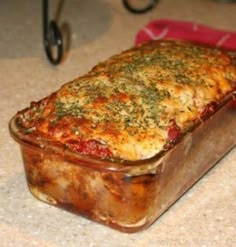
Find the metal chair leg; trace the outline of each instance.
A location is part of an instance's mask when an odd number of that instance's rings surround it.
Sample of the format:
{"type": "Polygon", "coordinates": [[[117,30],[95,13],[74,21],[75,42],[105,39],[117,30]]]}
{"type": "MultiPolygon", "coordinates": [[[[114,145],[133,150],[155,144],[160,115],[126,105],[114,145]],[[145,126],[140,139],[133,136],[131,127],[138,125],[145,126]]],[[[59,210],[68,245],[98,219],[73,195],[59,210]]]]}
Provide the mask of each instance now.
{"type": "MultiPolygon", "coordinates": [[[[42,12],[43,24],[42,22],[43,28],[43,41],[46,54],[48,59],[53,65],[57,65],[62,61],[63,53],[63,41],[61,32],[55,20],[50,20],[52,21],[48,22],[48,0],[42,0],[42,12]]],[[[133,5],[131,1],[132,0],[122,0],[125,7],[127,9],[131,12],[135,14],[139,14],[144,13],[150,10],[155,7],[155,6],[158,2],[158,0],[149,0],[149,2],[146,6],[142,8],[138,8],[133,5]]]]}
{"type": "Polygon", "coordinates": [[[46,54],[50,62],[54,65],[56,65],[60,63],[62,59],[63,53],[63,42],[62,35],[59,29],[55,20],[51,20],[49,24],[48,19],[48,0],[44,0],[42,1],[43,25],[43,41],[46,54]],[[54,52],[57,54],[54,54],[53,49],[57,51],[54,52]]]}
{"type": "Polygon", "coordinates": [[[127,10],[128,10],[132,13],[137,14],[141,14],[146,12],[150,10],[155,7],[158,2],[158,0],[149,0],[149,2],[145,7],[139,8],[138,8],[133,5],[131,0],[123,0],[123,4],[127,10]]]}

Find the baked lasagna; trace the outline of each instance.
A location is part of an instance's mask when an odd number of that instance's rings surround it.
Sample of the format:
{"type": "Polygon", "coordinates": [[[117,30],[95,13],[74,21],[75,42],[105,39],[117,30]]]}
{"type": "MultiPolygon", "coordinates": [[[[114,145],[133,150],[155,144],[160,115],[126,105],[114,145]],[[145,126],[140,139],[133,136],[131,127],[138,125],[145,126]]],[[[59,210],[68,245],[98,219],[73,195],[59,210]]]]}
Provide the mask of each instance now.
{"type": "Polygon", "coordinates": [[[30,107],[18,120],[18,124],[25,133],[36,138],[44,138],[75,152],[104,159],[116,159],[133,161],[151,158],[174,143],[193,127],[196,122],[203,120],[205,116],[213,113],[229,93],[236,89],[236,64],[234,54],[218,49],[182,41],[162,40],[160,41],[153,41],[128,50],[112,57],[96,66],[87,74],[64,85],[57,91],[39,102],[32,102],[30,107]]]}

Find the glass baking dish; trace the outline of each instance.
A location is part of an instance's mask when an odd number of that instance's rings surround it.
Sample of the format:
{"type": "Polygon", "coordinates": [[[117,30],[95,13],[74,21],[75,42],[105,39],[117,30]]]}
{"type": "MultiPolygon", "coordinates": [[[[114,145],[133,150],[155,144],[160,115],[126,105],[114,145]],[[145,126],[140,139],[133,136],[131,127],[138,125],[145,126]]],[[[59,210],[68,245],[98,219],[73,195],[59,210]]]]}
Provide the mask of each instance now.
{"type": "Polygon", "coordinates": [[[197,122],[177,143],[167,148],[152,158],[133,162],[121,160],[102,160],[72,152],[65,148],[42,138],[34,139],[20,131],[17,124],[19,116],[28,110],[28,108],[16,114],[9,123],[10,132],[14,139],[20,144],[25,170],[26,177],[29,189],[36,198],[42,201],[70,211],[124,232],[136,232],[149,226],[172,204],[220,159],[236,145],[236,120],[235,97],[234,93],[229,94],[213,115],[211,114],[197,122]]]}

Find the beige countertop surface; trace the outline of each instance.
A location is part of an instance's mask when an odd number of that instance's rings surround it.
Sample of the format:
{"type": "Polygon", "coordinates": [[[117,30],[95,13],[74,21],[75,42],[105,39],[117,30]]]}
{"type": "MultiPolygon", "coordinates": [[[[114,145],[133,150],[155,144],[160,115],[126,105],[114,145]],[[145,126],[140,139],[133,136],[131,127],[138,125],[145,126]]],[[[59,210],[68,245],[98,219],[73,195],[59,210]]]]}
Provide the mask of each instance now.
{"type": "MultiPolygon", "coordinates": [[[[107,0],[65,0],[61,11],[60,22],[71,31],[71,44],[69,52],[64,62],[59,67],[54,67],[49,64],[44,53],[42,43],[41,16],[41,1],[21,0],[10,1],[1,1],[0,6],[0,121],[0,246],[5,247],[12,246],[17,247],[24,246],[57,247],[68,246],[91,247],[117,247],[198,246],[236,246],[236,148],[230,152],[193,187],[147,230],[138,233],[130,234],[121,233],[99,224],[43,203],[32,197],[27,188],[21,155],[18,144],[13,141],[8,132],[8,123],[11,117],[18,111],[29,105],[30,102],[38,100],[59,88],[64,83],[73,79],[86,72],[93,66],[112,55],[130,47],[134,44],[135,33],[149,21],[159,18],[194,21],[227,30],[236,31],[236,4],[224,4],[209,0],[161,0],[154,10],[146,14],[138,16],[131,14],[124,9],[121,1],[107,0]]],[[[55,10],[59,1],[50,1],[50,10],[55,10]]]]}

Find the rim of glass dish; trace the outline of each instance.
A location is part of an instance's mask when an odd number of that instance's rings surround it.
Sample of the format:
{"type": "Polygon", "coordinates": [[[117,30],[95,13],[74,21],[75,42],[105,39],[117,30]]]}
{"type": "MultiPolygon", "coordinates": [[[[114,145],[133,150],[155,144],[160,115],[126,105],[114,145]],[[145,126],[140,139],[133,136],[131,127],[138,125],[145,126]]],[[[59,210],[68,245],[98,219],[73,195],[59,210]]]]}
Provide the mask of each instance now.
{"type": "Polygon", "coordinates": [[[178,143],[182,142],[185,138],[187,136],[192,133],[204,122],[204,123],[229,102],[235,98],[236,91],[232,91],[218,104],[216,110],[211,114],[207,115],[207,117],[202,120],[201,119],[197,119],[188,131],[183,134],[176,142],[168,145],[167,147],[151,157],[146,159],[134,160],[136,161],[117,159],[118,158],[110,159],[103,159],[90,155],[84,155],[77,152],[74,152],[65,147],[62,143],[54,143],[51,141],[41,138],[40,140],[34,139],[28,135],[19,130],[16,123],[18,117],[23,113],[27,112],[30,108],[26,108],[13,116],[9,123],[9,130],[11,135],[15,141],[24,146],[43,152],[59,156],[66,161],[73,163],[74,165],[85,166],[98,170],[127,173],[131,171],[135,174],[135,169],[137,169],[137,173],[141,173],[145,171],[149,171],[155,169],[161,162],[166,153],[176,147],[178,143]]]}

